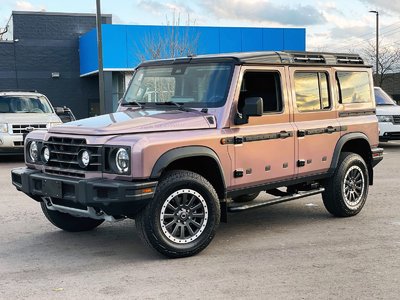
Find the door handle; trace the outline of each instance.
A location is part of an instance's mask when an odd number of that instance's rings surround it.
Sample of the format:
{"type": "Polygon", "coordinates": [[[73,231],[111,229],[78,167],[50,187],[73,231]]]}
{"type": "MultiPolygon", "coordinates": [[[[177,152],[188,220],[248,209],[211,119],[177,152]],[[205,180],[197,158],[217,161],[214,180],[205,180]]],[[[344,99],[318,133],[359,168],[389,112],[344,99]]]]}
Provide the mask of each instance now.
{"type": "Polygon", "coordinates": [[[332,127],[333,126],[329,126],[326,128],[326,132],[328,133],[332,133],[336,131],[336,128],[332,127]]]}
{"type": "Polygon", "coordinates": [[[288,137],[290,137],[290,133],[286,131],[280,131],[279,136],[280,138],[284,139],[288,137]]]}

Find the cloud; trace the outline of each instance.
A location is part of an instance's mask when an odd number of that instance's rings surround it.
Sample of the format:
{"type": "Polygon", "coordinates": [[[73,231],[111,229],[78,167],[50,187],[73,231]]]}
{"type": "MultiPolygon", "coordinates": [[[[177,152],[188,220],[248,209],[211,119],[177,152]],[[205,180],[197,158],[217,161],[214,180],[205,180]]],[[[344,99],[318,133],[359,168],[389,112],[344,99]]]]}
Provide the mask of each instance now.
{"type": "Polygon", "coordinates": [[[393,12],[400,12],[400,2],[397,0],[358,0],[366,4],[372,9],[380,8],[387,11],[388,13],[393,12]]]}
{"type": "Polygon", "coordinates": [[[193,10],[188,6],[182,2],[178,1],[162,2],[154,0],[141,0],[138,4],[140,7],[152,13],[158,14],[159,15],[163,15],[167,12],[173,11],[177,13],[192,14],[193,10]]]}
{"type": "Polygon", "coordinates": [[[273,2],[262,0],[245,1],[243,0],[203,0],[200,5],[208,12],[219,18],[228,19],[237,19],[254,22],[274,22],[279,24],[301,26],[321,24],[325,23],[326,21],[322,13],[312,6],[308,5],[280,5],[273,2]]]}
{"type": "Polygon", "coordinates": [[[17,10],[22,11],[44,11],[46,10],[44,5],[34,5],[30,2],[28,1],[16,1],[15,6],[17,10]]]}

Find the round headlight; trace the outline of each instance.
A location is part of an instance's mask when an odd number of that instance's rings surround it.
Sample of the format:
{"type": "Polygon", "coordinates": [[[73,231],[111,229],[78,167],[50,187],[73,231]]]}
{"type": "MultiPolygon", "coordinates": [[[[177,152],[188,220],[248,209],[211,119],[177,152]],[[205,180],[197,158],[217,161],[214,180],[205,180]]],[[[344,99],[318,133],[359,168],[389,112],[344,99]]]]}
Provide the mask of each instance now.
{"type": "Polygon", "coordinates": [[[88,151],[86,150],[81,150],[78,155],[78,159],[79,165],[83,168],[87,167],[89,165],[90,161],[90,155],[88,151]]]}
{"type": "Polygon", "coordinates": [[[34,141],[32,141],[29,146],[29,157],[32,162],[36,162],[38,159],[38,146],[36,142],[34,141]]]}
{"type": "Polygon", "coordinates": [[[42,157],[44,162],[47,163],[49,161],[50,157],[50,152],[48,147],[44,147],[42,151],[42,157]]]}
{"type": "Polygon", "coordinates": [[[130,161],[129,159],[129,155],[126,149],[122,148],[120,148],[117,152],[115,158],[115,163],[119,172],[122,173],[127,173],[129,170],[129,165],[130,161]]]}

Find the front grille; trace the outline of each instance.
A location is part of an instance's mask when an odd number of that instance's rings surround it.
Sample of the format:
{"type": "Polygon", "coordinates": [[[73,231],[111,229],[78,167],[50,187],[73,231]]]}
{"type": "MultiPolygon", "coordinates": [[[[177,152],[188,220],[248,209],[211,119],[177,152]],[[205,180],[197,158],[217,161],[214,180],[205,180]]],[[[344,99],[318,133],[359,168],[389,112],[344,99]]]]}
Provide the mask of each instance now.
{"type": "Polygon", "coordinates": [[[46,172],[49,173],[77,177],[84,177],[85,172],[92,171],[102,171],[102,147],[100,146],[87,145],[85,139],[50,137],[49,140],[44,142],[44,145],[49,147],[50,153],[50,158],[46,166],[46,172]],[[87,150],[90,154],[90,164],[86,167],[80,167],[78,160],[78,155],[81,150],[87,150]]]}
{"type": "Polygon", "coordinates": [[[22,147],[24,144],[24,142],[22,141],[15,141],[13,142],[15,147],[22,147]]]}
{"type": "Polygon", "coordinates": [[[28,133],[33,130],[44,129],[48,128],[47,127],[46,124],[15,124],[13,125],[12,126],[12,133],[15,134],[21,134],[28,133]],[[25,128],[28,128],[32,130],[28,130],[25,128]]]}
{"type": "Polygon", "coordinates": [[[393,118],[394,124],[400,124],[400,115],[393,115],[393,118]]]}

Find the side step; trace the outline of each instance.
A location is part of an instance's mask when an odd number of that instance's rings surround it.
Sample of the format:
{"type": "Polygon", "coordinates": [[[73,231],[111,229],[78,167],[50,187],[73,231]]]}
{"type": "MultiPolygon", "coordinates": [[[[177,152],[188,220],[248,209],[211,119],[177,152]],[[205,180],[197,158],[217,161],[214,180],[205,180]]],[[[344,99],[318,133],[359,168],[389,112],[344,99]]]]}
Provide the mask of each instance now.
{"type": "Polygon", "coordinates": [[[253,203],[254,204],[236,205],[228,206],[228,212],[239,212],[244,211],[250,209],[277,204],[306,197],[322,193],[324,190],[324,188],[319,188],[309,191],[305,191],[285,196],[279,197],[265,201],[261,202],[253,203]]]}

